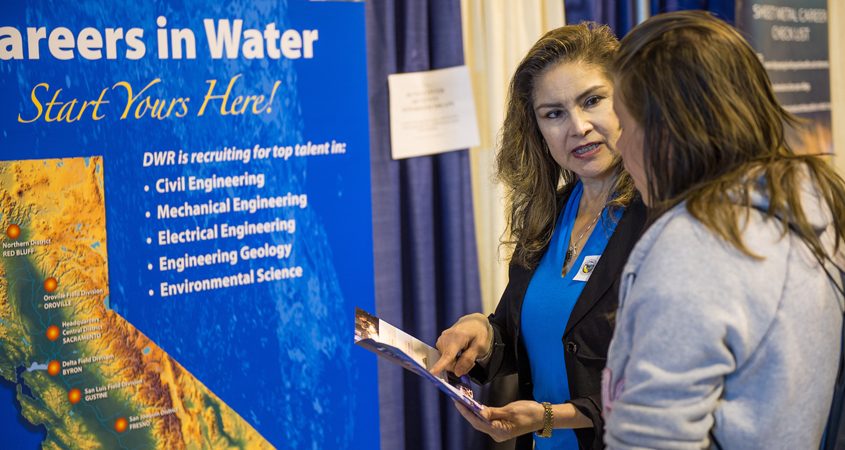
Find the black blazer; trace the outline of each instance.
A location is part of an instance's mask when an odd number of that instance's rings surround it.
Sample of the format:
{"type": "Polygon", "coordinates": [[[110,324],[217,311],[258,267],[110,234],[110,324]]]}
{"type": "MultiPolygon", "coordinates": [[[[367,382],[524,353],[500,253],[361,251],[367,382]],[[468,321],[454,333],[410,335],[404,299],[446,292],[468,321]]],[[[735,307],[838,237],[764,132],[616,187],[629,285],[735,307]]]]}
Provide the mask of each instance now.
{"type": "MultiPolygon", "coordinates": [[[[618,303],[619,279],[630,252],[642,233],[646,219],[646,208],[638,197],[625,210],[598,263],[575,304],[561,338],[572,404],[593,422],[593,428],[574,429],[581,449],[602,449],[604,424],[601,414],[601,374],[606,362],[607,352],[614,328],[614,319],[618,303]]],[[[520,335],[521,311],[523,300],[534,271],[512,263],[509,269],[509,281],[495,312],[489,318],[494,331],[493,352],[486,367],[475,366],[469,375],[482,385],[496,377],[518,372],[519,399],[533,400],[533,387],[527,353],[520,335]]],[[[532,434],[517,437],[516,450],[532,450],[532,434]]],[[[558,202],[558,214],[572,192],[569,188],[558,202]]]]}

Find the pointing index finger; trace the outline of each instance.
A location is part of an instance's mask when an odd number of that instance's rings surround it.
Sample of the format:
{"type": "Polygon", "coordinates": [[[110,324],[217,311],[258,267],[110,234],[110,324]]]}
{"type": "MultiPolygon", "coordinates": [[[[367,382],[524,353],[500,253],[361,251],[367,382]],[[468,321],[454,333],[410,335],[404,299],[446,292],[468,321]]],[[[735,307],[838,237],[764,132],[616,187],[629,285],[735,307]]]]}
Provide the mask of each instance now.
{"type": "Polygon", "coordinates": [[[436,375],[450,367],[454,364],[456,353],[457,355],[457,350],[454,349],[454,346],[448,346],[442,351],[440,359],[431,367],[430,372],[436,375]]]}

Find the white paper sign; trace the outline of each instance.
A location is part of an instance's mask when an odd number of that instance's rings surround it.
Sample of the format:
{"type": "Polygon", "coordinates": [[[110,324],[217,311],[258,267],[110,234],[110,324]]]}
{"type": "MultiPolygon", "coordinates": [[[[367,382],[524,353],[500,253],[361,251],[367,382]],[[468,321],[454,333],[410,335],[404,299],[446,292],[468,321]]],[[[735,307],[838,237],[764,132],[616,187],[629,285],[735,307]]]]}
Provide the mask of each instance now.
{"type": "Polygon", "coordinates": [[[390,105],[391,143],[393,159],[398,159],[435,154],[479,145],[479,135],[474,103],[467,66],[458,66],[452,68],[421,72],[388,75],[390,105]]]}

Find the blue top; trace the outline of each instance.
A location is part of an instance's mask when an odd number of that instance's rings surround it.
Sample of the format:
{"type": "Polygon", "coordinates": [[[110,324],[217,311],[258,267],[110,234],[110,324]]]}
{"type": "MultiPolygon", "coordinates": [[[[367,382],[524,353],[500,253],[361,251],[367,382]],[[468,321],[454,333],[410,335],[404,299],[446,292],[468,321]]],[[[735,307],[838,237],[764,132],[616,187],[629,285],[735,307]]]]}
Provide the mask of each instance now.
{"type": "MultiPolygon", "coordinates": [[[[595,257],[601,255],[621,215],[621,211],[612,218],[607,208],[602,212],[602,216],[596,223],[583,249],[565,277],[561,276],[564,257],[569,245],[569,238],[577,213],[583,190],[580,180],[575,186],[558,220],[548,248],[533,275],[523,301],[521,333],[528,354],[534,387],[533,394],[536,401],[557,404],[563,403],[570,399],[562,339],[570,314],[586,283],[575,278],[587,278],[595,265],[595,257]],[[585,265],[585,258],[590,258],[585,265]]],[[[554,429],[551,438],[535,438],[535,450],[564,449],[579,449],[575,433],[569,429],[554,429]]]]}

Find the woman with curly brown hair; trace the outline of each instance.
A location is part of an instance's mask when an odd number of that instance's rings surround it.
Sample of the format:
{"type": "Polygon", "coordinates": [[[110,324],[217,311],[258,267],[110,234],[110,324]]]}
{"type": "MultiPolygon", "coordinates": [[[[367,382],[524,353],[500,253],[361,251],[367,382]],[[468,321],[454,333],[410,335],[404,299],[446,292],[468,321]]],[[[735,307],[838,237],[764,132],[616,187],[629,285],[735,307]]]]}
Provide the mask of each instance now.
{"type": "Polygon", "coordinates": [[[635,196],[633,184],[612,149],[619,135],[619,125],[612,106],[613,87],[607,70],[619,43],[608,27],[589,23],[555,29],[542,37],[519,64],[512,79],[498,157],[498,178],[507,187],[508,217],[513,252],[510,263],[509,282],[495,312],[489,318],[479,314],[464,316],[442,334],[436,344],[443,357],[431,368],[435,374],[447,369],[459,376],[468,373],[480,383],[511,373],[518,372],[520,400],[499,408],[485,408],[482,413],[487,422],[458,407],[474,427],[500,441],[520,436],[516,447],[525,449],[554,449],[602,448],[603,421],[601,417],[600,376],[612,331],[620,271],[645,222],[645,208],[635,196]]]}
{"type": "Polygon", "coordinates": [[[623,40],[612,69],[617,89],[614,103],[623,129],[617,146],[645,202],[653,209],[653,222],[633,250],[624,271],[617,323],[603,384],[607,446],[613,448],[702,449],[817,449],[830,407],[839,361],[844,296],[835,261],[845,235],[845,183],[818,155],[797,155],[785,139],[785,126],[798,123],[777,101],[764,67],[749,44],[732,27],[702,11],[657,15],[632,30],[623,40]]]}

